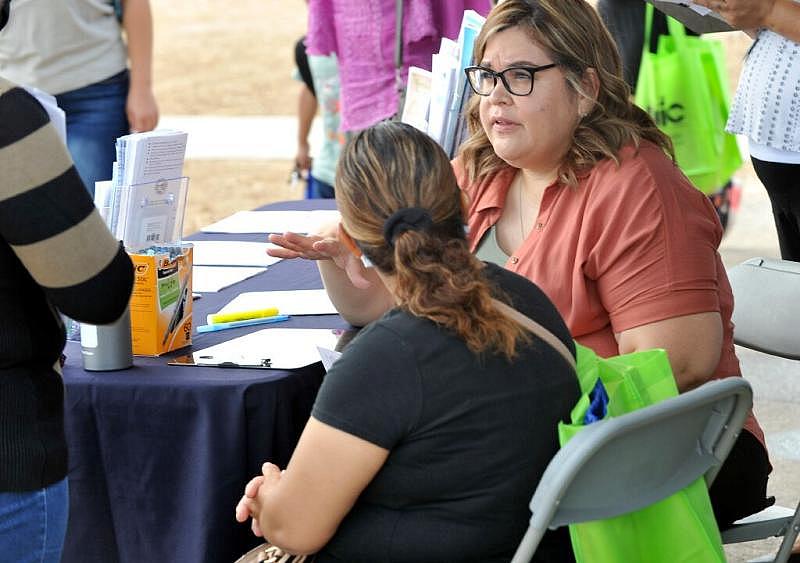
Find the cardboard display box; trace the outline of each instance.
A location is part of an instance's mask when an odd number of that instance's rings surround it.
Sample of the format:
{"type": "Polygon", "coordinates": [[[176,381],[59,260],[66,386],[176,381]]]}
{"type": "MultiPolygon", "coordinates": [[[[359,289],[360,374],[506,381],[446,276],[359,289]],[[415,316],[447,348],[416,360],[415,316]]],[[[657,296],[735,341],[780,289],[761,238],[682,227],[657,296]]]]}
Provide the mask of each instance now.
{"type": "Polygon", "coordinates": [[[130,305],[132,346],[134,355],[158,355],[190,345],[192,341],[192,248],[191,243],[173,247],[172,253],[167,247],[164,251],[151,254],[130,254],[134,264],[135,280],[130,305]]]}

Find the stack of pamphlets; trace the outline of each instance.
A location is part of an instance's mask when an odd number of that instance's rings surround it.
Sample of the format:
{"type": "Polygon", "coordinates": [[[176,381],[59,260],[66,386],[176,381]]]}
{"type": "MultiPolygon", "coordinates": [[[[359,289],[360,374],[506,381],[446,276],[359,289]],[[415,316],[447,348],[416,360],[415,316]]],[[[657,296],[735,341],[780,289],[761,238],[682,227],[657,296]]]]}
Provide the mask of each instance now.
{"type": "Polygon", "coordinates": [[[466,134],[463,111],[471,92],[463,69],[472,64],[474,42],[486,19],[473,10],[466,10],[463,16],[461,26],[457,40],[443,38],[438,53],[432,54],[431,72],[415,67],[410,67],[403,112],[400,120],[426,132],[439,143],[452,159],[466,134]]]}
{"type": "Polygon", "coordinates": [[[117,157],[110,182],[98,182],[95,191],[95,203],[113,234],[122,241],[129,252],[136,252],[148,246],[175,243],[181,240],[188,185],[188,179],[182,176],[187,138],[187,132],[165,129],[127,135],[117,139],[116,148],[117,157]]]}

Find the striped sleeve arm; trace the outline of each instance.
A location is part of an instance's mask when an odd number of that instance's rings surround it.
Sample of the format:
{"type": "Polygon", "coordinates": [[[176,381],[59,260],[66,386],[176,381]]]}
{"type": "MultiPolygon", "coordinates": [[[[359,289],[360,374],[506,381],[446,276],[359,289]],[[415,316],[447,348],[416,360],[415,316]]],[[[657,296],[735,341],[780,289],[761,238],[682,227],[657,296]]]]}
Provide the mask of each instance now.
{"type": "Polygon", "coordinates": [[[130,259],[108,230],[92,202],[66,150],[44,110],[33,97],[20,88],[13,87],[3,92],[0,88],[0,172],[0,235],[10,246],[36,282],[43,288],[55,306],[71,318],[95,324],[108,323],[118,318],[128,301],[133,281],[133,272],[130,259]]]}

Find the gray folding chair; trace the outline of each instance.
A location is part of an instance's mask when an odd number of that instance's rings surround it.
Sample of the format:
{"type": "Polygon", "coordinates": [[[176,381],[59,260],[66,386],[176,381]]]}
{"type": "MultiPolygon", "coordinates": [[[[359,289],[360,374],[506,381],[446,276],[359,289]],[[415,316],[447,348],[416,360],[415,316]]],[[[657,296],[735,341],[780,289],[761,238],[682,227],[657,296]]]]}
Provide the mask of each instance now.
{"type": "MultiPolygon", "coordinates": [[[[728,274],[734,294],[734,341],[738,345],[776,356],[796,360],[800,359],[800,336],[797,331],[800,324],[800,263],[775,259],[753,258],[731,269],[728,274]]],[[[795,509],[778,506],[773,506],[739,521],[722,532],[723,543],[738,543],[782,536],[783,540],[775,557],[774,563],[785,563],[790,555],[793,544],[800,530],[800,501],[795,509]]]]}
{"type": "Polygon", "coordinates": [[[743,378],[733,377],[707,383],[695,389],[652,406],[615,418],[606,419],[589,425],[568,442],[550,462],[530,501],[531,517],[529,526],[511,562],[526,563],[530,560],[547,528],[554,529],[567,524],[609,518],[637,510],[669,496],[687,486],[703,475],[710,485],[734,443],[752,403],[752,390],[743,378]]]}

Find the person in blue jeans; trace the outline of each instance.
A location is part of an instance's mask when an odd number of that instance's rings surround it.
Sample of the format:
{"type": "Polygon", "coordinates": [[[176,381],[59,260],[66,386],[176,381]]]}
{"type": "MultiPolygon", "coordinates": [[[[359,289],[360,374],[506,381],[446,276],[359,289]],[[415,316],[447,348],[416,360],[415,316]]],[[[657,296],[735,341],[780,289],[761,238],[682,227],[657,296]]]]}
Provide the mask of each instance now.
{"type": "Polygon", "coordinates": [[[0,74],[20,85],[34,87],[55,96],[58,104],[66,113],[67,144],[81,178],[90,194],[94,193],[95,181],[111,179],[117,137],[133,132],[153,130],[158,123],[158,109],[152,89],[152,21],[149,0],[29,0],[13,3],[9,0],[12,18],[0,38],[0,74]]]}
{"type": "Polygon", "coordinates": [[[0,560],[17,563],[38,562],[55,562],[59,561],[66,531],[69,503],[67,478],[64,478],[52,485],[30,492],[0,492],[0,545],[4,546],[0,560]],[[13,541],[1,541],[10,536],[13,541]]]}
{"type": "MultiPolygon", "coordinates": [[[[0,561],[18,563],[59,562],[67,524],[68,502],[67,475],[67,448],[64,427],[64,391],[61,374],[61,357],[66,332],[57,311],[88,324],[108,324],[120,317],[129,300],[134,278],[130,258],[105,225],[91,201],[63,143],[43,106],[26,90],[0,76],[0,287],[0,561]]],[[[8,3],[0,0],[0,30],[8,20],[8,3]]]]}

